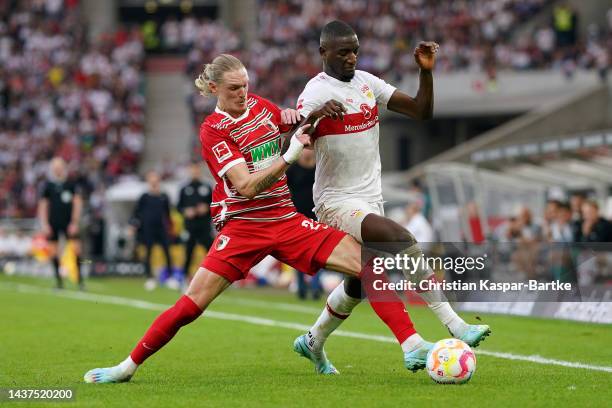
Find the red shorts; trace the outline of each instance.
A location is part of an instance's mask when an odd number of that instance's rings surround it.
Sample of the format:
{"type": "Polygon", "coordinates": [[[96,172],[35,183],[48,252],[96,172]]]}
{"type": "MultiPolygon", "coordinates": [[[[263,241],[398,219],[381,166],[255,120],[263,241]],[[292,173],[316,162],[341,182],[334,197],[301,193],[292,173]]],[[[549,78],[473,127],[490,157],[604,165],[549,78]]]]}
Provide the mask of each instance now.
{"type": "Polygon", "coordinates": [[[234,219],[228,222],[221,230],[215,240],[201,266],[226,278],[231,282],[245,278],[252,267],[268,255],[270,255],[302,272],[313,275],[324,266],[333,250],[347,234],[306,217],[302,213],[287,219],[264,222],[234,219]]]}

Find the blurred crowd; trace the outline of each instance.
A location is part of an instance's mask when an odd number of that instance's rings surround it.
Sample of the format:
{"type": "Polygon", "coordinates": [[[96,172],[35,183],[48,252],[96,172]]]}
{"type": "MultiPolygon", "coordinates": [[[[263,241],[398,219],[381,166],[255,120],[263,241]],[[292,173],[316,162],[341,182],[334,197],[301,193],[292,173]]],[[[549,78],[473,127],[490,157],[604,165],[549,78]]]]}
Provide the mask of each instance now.
{"type": "MultiPolygon", "coordinates": [[[[419,40],[434,40],[442,46],[436,64],[436,71],[445,72],[466,70],[486,73],[489,80],[494,81],[499,69],[517,70],[547,68],[561,70],[570,78],[577,69],[597,69],[602,77],[606,77],[612,46],[612,7],[608,13],[608,22],[606,27],[589,26],[587,36],[578,36],[578,13],[560,1],[550,8],[551,0],[488,0],[440,1],[410,0],[399,2],[391,1],[315,0],[306,2],[295,0],[260,0],[258,6],[258,39],[246,47],[236,32],[216,22],[189,17],[181,21],[169,20],[161,26],[161,44],[168,50],[186,51],[188,55],[188,73],[192,78],[199,74],[203,65],[222,52],[230,52],[242,59],[249,71],[252,89],[282,106],[293,106],[301,90],[309,79],[322,69],[318,50],[318,37],[322,22],[338,18],[351,24],[360,36],[360,52],[359,67],[397,84],[405,75],[415,73],[417,68],[413,60],[412,51],[419,40]],[[518,24],[538,16],[532,28],[517,34],[518,24]]],[[[200,97],[194,91],[191,100],[196,125],[205,112],[212,110],[214,102],[200,97]]]]}
{"type": "Polygon", "coordinates": [[[500,242],[527,242],[578,243],[612,242],[612,222],[602,216],[599,204],[582,193],[572,194],[568,202],[557,200],[548,200],[540,223],[536,222],[530,210],[525,207],[520,210],[516,216],[509,217],[507,221],[498,226],[493,234],[495,239],[500,242]]]}
{"type": "Polygon", "coordinates": [[[0,2],[0,169],[0,217],[31,217],[35,215],[39,185],[47,174],[49,160],[56,155],[64,158],[69,166],[71,177],[82,181],[86,192],[99,197],[104,187],[122,175],[134,172],[143,148],[144,136],[144,98],[142,90],[142,71],[144,51],[139,29],[121,28],[90,42],[87,27],[82,18],[78,0],[21,0],[0,2]]]}

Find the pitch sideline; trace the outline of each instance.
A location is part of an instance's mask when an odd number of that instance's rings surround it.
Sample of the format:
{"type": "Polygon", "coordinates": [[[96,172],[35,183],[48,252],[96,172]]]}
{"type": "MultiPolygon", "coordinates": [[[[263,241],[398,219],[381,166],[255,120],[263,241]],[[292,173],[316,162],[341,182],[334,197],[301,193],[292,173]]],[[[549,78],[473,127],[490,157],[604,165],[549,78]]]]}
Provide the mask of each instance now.
{"type": "MultiPolygon", "coordinates": [[[[0,282],[0,289],[5,290],[16,289],[19,293],[43,294],[72,299],[126,306],[147,310],[161,311],[167,309],[170,305],[159,304],[140,300],[116,296],[78,292],[56,292],[52,290],[31,285],[0,282]]],[[[594,365],[576,362],[545,358],[538,355],[525,355],[476,349],[476,354],[511,360],[524,361],[546,365],[554,365],[572,368],[578,368],[612,373],[612,367],[594,365]]],[[[215,319],[241,322],[263,326],[276,327],[304,331],[311,327],[306,325],[251,316],[220,312],[205,311],[206,317],[215,319]]],[[[389,343],[396,343],[395,339],[388,336],[376,335],[340,330],[336,330],[333,335],[389,343]]]]}

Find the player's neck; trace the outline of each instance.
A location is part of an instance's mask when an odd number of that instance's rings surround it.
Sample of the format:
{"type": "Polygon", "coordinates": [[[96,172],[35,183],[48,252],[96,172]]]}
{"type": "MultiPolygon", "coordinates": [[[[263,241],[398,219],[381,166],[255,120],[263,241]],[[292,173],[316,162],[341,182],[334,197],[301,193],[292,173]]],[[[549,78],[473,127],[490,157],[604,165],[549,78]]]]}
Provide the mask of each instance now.
{"type": "Polygon", "coordinates": [[[239,112],[241,111],[231,111],[224,108],[219,104],[217,104],[217,108],[235,119],[241,117],[246,111],[246,110],[239,112]]]}
{"type": "Polygon", "coordinates": [[[352,78],[347,78],[340,75],[334,72],[330,67],[326,66],[324,66],[324,72],[329,76],[339,81],[344,82],[350,82],[352,78]]]}

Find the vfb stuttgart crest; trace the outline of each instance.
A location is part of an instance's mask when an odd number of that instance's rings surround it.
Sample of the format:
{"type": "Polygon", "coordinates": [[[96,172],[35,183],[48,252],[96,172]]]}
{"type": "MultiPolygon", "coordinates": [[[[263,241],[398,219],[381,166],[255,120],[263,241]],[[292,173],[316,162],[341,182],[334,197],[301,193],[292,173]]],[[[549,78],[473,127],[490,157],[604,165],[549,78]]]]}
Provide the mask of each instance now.
{"type": "Polygon", "coordinates": [[[215,247],[217,251],[221,251],[222,250],[226,247],[230,240],[230,237],[223,235],[219,235],[217,238],[217,242],[215,247]]]}
{"type": "Polygon", "coordinates": [[[360,105],[360,109],[363,114],[365,119],[368,120],[372,117],[372,107],[365,103],[360,105]]]}

